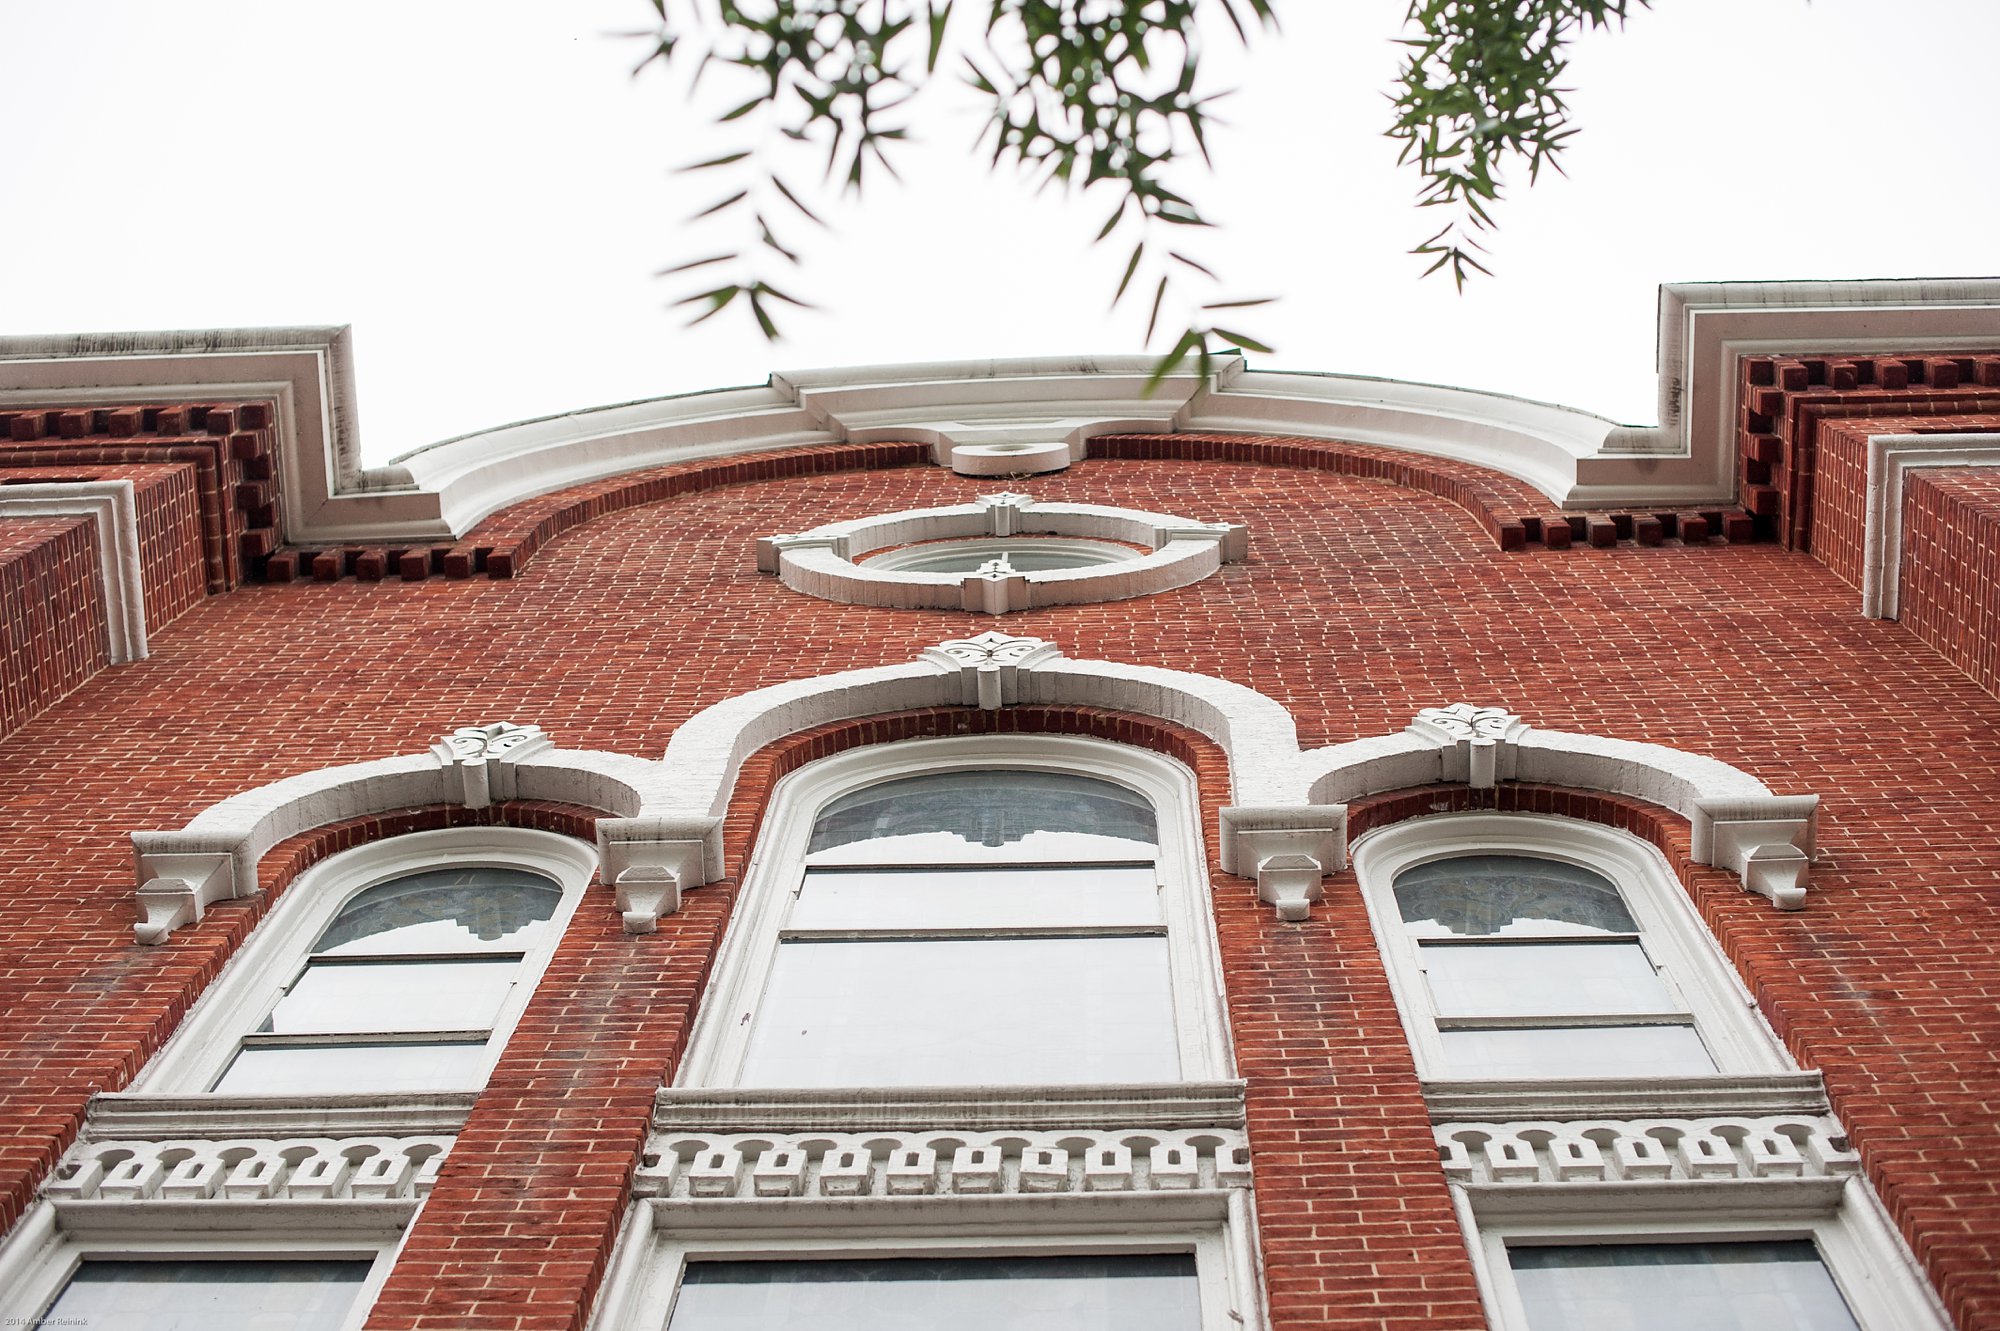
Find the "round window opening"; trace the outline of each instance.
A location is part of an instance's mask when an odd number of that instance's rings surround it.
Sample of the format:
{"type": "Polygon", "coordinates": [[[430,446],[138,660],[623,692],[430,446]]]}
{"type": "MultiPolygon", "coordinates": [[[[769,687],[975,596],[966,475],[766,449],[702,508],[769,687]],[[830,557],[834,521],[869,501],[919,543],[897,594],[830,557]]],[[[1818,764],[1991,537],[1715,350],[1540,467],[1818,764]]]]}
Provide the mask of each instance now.
{"type": "Polygon", "coordinates": [[[1007,537],[983,539],[948,539],[905,546],[866,557],[858,562],[867,567],[884,571],[920,573],[975,573],[986,571],[1026,573],[1088,568],[1139,559],[1145,552],[1129,546],[1098,540],[1049,538],[1007,537]],[[987,569],[997,561],[1004,562],[1005,568],[987,569]]]}

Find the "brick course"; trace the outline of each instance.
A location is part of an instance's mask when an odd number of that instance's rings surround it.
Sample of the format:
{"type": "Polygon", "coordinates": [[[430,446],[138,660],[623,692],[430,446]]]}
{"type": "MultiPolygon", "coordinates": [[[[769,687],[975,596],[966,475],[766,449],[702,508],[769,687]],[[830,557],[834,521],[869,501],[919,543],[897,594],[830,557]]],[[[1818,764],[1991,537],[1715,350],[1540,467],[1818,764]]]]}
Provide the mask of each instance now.
{"type": "MultiPolygon", "coordinates": [[[[1501,702],[1539,726],[1662,743],[1743,766],[1779,791],[1823,794],[1822,865],[1805,912],[1782,915],[1714,870],[1683,869],[1697,905],[1795,1057],[1821,1069],[1874,1182],[1964,1331],[2000,1329],[2000,1185],[1982,1164],[2000,1153],[2000,748],[2000,703],[1903,625],[1857,619],[1851,589],[1815,559],[1771,545],[1695,546],[1597,543],[1591,523],[1558,559],[1494,559],[1494,531],[1457,501],[1386,480],[1258,460],[1095,457],[1062,474],[1006,482],[1038,498],[1106,503],[1251,524],[1250,558],[1190,588],[1133,601],[991,617],[830,605],[754,572],[755,537],[869,513],[963,502],[996,486],[916,464],[758,477],[619,508],[550,536],[512,579],[253,584],[195,605],[159,634],[152,659],[98,675],[0,743],[0,867],[11,925],[1,940],[0,1219],[10,1223],[74,1130],[91,1091],[125,1086],[267,905],[225,904],[157,949],[131,944],[131,830],[175,826],[227,795],[301,771],[421,749],[454,725],[503,719],[544,725],[562,745],[658,757],[676,726],[702,707],[766,683],[911,658],[926,645],[991,629],[1052,639],[1069,654],[1215,674],[1266,692],[1293,710],[1308,746],[1395,731],[1423,705],[1501,702]]],[[[1350,875],[1334,879],[1310,922],[1279,925],[1245,881],[1218,876],[1214,900],[1240,1066],[1252,1082],[1250,1115],[1272,1309],[1279,1328],[1476,1327],[1478,1301],[1378,954],[1350,875]]],[[[735,886],[728,881],[693,892],[655,936],[623,936],[606,889],[592,887],[419,1222],[372,1326],[575,1327],[615,1234],[653,1088],[676,1060],[735,886]]],[[[1201,775],[1210,856],[1226,778],[1213,747],[1155,721],[1062,714],[1040,723],[1095,727],[1181,755],[1201,775]]],[[[774,745],[745,768],[728,823],[729,872],[737,872],[771,779],[847,731],[774,745]]],[[[1642,808],[1516,789],[1493,796],[1627,822],[1684,862],[1684,825],[1642,808]]],[[[876,739],[918,725],[1022,726],[1036,716],[945,711],[861,725],[876,739]]],[[[280,848],[292,869],[327,850],[323,836],[280,848]]],[[[545,825],[580,832],[589,811],[536,810],[545,825]]],[[[1411,809],[1469,793],[1417,792],[1411,809]]]]}

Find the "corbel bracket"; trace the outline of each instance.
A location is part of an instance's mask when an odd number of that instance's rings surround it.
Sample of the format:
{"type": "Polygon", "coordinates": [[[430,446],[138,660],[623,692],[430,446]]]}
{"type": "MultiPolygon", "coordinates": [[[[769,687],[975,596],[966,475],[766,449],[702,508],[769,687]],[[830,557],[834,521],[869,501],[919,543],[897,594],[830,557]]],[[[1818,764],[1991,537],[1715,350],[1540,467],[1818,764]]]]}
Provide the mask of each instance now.
{"type": "Polygon", "coordinates": [[[478,809],[516,797],[515,762],[553,747],[553,740],[538,726],[498,722],[475,726],[460,727],[433,744],[430,751],[446,771],[459,779],[455,794],[465,807],[478,809]]]}
{"type": "Polygon", "coordinates": [[[1439,746],[1443,762],[1442,779],[1447,782],[1463,782],[1477,789],[1490,789],[1500,780],[1514,780],[1517,761],[1516,740],[1530,728],[1521,718],[1500,707],[1457,703],[1448,706],[1422,709],[1406,731],[1439,746]]]}
{"type": "Polygon", "coordinates": [[[602,881],[611,887],[627,934],[655,933],[660,918],[678,911],[683,892],[721,877],[721,818],[714,817],[599,819],[598,832],[602,881]]]}
{"type": "Polygon", "coordinates": [[[1230,873],[1257,880],[1260,900],[1273,905],[1280,921],[1299,921],[1308,918],[1311,904],[1323,898],[1322,878],[1346,867],[1346,805],[1300,805],[1296,806],[1230,806],[1220,810],[1222,864],[1230,873]]]}
{"type": "Polygon", "coordinates": [[[163,942],[173,929],[198,922],[208,905],[237,896],[233,859],[227,852],[149,852],[141,848],[137,855],[138,877],[136,939],[140,944],[155,945],[163,942]]]}
{"type": "Polygon", "coordinates": [[[1816,843],[1817,796],[1764,796],[1697,799],[1692,824],[1691,848],[1696,861],[1737,872],[1746,890],[1766,896],[1781,910],[1803,909],[1816,843]]]}

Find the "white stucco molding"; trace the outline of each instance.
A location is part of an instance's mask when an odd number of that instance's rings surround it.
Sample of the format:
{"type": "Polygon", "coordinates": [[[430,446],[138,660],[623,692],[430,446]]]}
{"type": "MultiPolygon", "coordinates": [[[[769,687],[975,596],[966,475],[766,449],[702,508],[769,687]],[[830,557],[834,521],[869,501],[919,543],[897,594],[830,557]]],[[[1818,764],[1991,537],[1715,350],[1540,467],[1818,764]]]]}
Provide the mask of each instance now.
{"type": "Polygon", "coordinates": [[[1378,445],[1488,467],[1571,507],[1727,503],[1733,499],[1736,360],[1743,355],[1904,353],[2000,346],[2000,279],[1681,284],[1661,287],[1659,315],[1660,426],[1626,427],[1582,411],[1485,392],[1344,375],[1250,371],[1241,356],[1222,356],[1211,379],[1171,374],[1149,391],[1150,356],[1015,359],[778,372],[766,384],[611,405],[501,426],[420,448],[380,468],[359,466],[350,335],[346,328],[261,329],[0,339],[0,405],[248,399],[275,402],[287,541],[295,544],[433,542],[460,537],[483,517],[536,495],[663,464],[838,442],[909,440],[930,444],[936,461],[979,476],[1037,472],[1082,457],[1090,438],[1107,433],[1249,432],[1378,445]]]}
{"type": "Polygon", "coordinates": [[[172,930],[199,921],[209,905],[258,893],[257,863],[274,844],[303,831],[370,814],[440,804],[482,808],[496,800],[519,799],[564,802],[631,815],[658,799],[659,765],[626,755],[554,748],[539,728],[496,723],[453,731],[425,753],[319,769],[239,793],[204,810],[181,829],[132,833],[137,865],[138,942],[163,943],[172,930]]]}
{"type": "Polygon", "coordinates": [[[1869,437],[1864,508],[1864,543],[1862,577],[1862,614],[1868,618],[1897,619],[1900,611],[1900,576],[1904,539],[1902,524],[1903,501],[1908,472],[1922,468],[2000,467],[2000,433],[1966,433],[1962,434],[1891,435],[1869,437]]]}
{"type": "Polygon", "coordinates": [[[1213,523],[1163,514],[1091,504],[1039,503],[1026,495],[1001,492],[962,505],[873,515],[758,540],[756,566],[798,592],[845,604],[962,610],[994,614],[1053,605],[1096,603],[1153,594],[1188,585],[1247,555],[1247,527],[1238,523],[1213,523]],[[957,539],[1002,538],[1040,533],[1148,546],[1151,554],[1085,567],[1024,572],[990,563],[973,572],[935,573],[858,562],[870,553],[913,543],[957,539]]]}
{"type": "Polygon", "coordinates": [[[1582,507],[1608,506],[1644,495],[1660,502],[1727,501],[1734,493],[1738,361],[1744,356],[1912,354],[2000,347],[2000,278],[1948,278],[1841,282],[1743,282],[1670,284],[1660,287],[1658,349],[1660,425],[1617,429],[1605,438],[1602,448],[1580,463],[1569,502],[1582,507]]]}
{"type": "Polygon", "coordinates": [[[142,569],[134,484],[129,479],[25,484],[0,487],[0,520],[78,517],[89,518],[96,528],[99,584],[105,607],[109,664],[118,665],[145,658],[148,653],[142,569]]]}

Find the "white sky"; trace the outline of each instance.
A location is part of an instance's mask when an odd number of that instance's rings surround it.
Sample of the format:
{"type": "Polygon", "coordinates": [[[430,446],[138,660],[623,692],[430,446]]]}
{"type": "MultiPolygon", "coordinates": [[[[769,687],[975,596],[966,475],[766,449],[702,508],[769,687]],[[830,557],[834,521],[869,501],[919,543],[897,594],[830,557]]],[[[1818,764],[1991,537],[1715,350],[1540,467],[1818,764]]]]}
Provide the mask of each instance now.
{"type": "MultiPolygon", "coordinates": [[[[679,222],[713,198],[713,183],[669,170],[721,150],[713,128],[659,77],[629,78],[642,46],[607,35],[648,25],[647,0],[351,0],[330,6],[250,0],[0,0],[0,334],[346,323],[355,326],[362,440],[369,459],[514,419],[623,400],[762,380],[774,368],[1142,349],[1143,308],[1106,312],[1124,252],[1087,247],[1107,204],[1038,199],[980,169],[977,112],[940,103],[898,169],[807,243],[810,267],[790,284],[822,308],[793,316],[775,348],[730,313],[689,331],[654,270],[701,253],[679,222]]],[[[1580,133],[1566,169],[1503,204],[1489,278],[1460,295],[1404,252],[1434,226],[1409,206],[1417,184],[1382,135],[1404,0],[1278,0],[1285,27],[1239,66],[1216,51],[1217,83],[1242,83],[1213,142],[1218,174],[1183,184],[1222,227],[1198,248],[1236,295],[1284,298],[1243,321],[1277,349],[1253,365],[1380,375],[1508,391],[1643,424],[1655,420],[1655,288],[1661,281],[1992,275],[2000,174],[1988,168],[2000,2],[1972,0],[1661,0],[1620,35],[1585,40],[1569,72],[1580,133]]]]}

